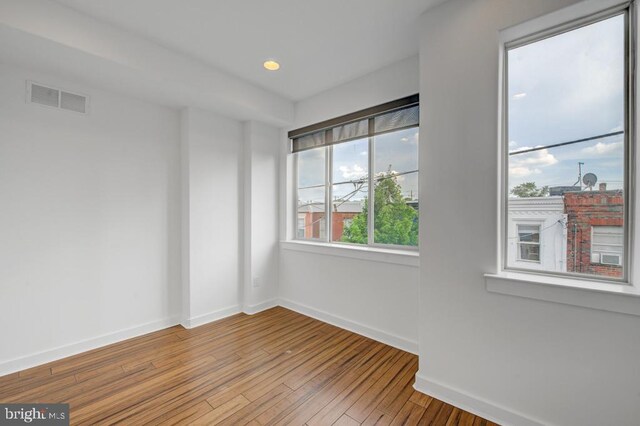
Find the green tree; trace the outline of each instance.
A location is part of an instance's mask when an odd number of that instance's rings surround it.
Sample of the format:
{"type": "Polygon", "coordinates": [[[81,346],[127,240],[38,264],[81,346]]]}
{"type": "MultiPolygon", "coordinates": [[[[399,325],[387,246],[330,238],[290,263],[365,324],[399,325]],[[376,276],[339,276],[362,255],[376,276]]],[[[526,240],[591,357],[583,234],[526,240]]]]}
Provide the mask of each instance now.
{"type": "Polygon", "coordinates": [[[550,187],[546,186],[539,188],[536,186],[535,182],[526,182],[512,188],[510,192],[514,196],[523,198],[530,197],[543,197],[549,195],[549,188],[550,187]]]}
{"type": "MultiPolygon", "coordinates": [[[[397,181],[397,176],[391,171],[377,176],[374,194],[374,239],[376,243],[418,246],[418,212],[408,204],[402,194],[401,188],[397,181]]],[[[365,199],[362,212],[354,217],[350,225],[343,230],[342,241],[346,242],[367,244],[368,230],[367,221],[369,206],[368,200],[365,199]]]]}

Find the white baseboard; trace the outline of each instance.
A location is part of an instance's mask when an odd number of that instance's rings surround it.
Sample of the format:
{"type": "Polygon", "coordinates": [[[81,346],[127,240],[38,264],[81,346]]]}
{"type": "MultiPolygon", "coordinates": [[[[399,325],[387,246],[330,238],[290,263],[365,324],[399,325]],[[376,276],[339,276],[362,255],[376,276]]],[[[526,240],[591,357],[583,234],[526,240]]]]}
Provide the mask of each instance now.
{"type": "Polygon", "coordinates": [[[233,306],[208,313],[191,318],[182,320],[182,324],[185,328],[189,329],[206,324],[210,322],[216,321],[241,312],[240,305],[235,305],[233,306]]]}
{"type": "Polygon", "coordinates": [[[279,304],[284,307],[319,320],[356,333],[413,354],[418,354],[418,343],[404,338],[398,337],[382,331],[320,310],[285,299],[280,299],[279,304]]]}
{"type": "Polygon", "coordinates": [[[330,324],[362,335],[397,348],[415,354],[419,351],[417,342],[395,336],[350,320],[285,299],[272,299],[255,305],[248,305],[241,310],[240,306],[233,306],[181,321],[177,317],[173,317],[136,326],[93,338],[62,346],[30,355],[6,361],[0,361],[0,376],[12,373],[54,361],[138,336],[170,327],[181,323],[186,328],[192,328],[242,312],[251,315],[277,306],[281,306],[330,324]]]}
{"type": "Polygon", "coordinates": [[[22,357],[0,362],[0,376],[6,375],[12,373],[54,361],[121,341],[170,327],[179,324],[177,316],[165,319],[151,322],[92,338],[61,346],[51,349],[22,357]]]}
{"type": "Polygon", "coordinates": [[[501,407],[477,397],[468,394],[445,385],[435,382],[424,377],[417,371],[414,387],[418,391],[443,401],[464,410],[504,426],[541,426],[545,423],[527,417],[522,414],[501,407]]]}
{"type": "Polygon", "coordinates": [[[279,302],[278,299],[272,299],[253,305],[244,305],[243,312],[249,315],[252,315],[274,307],[279,306],[279,302]]]}

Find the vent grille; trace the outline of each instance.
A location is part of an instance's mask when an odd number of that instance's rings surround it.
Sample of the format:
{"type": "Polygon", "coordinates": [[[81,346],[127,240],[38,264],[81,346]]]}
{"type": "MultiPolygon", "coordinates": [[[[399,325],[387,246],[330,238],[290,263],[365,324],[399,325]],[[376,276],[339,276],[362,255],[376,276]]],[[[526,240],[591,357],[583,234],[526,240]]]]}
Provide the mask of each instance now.
{"type": "Polygon", "coordinates": [[[37,103],[48,106],[54,107],[58,107],[59,94],[60,92],[58,90],[34,84],[31,84],[31,102],[37,103]]]}
{"type": "Polygon", "coordinates": [[[61,92],[61,101],[60,106],[62,109],[66,109],[77,112],[84,113],[86,112],[86,97],[66,92],[61,92]]]}
{"type": "Polygon", "coordinates": [[[62,109],[79,113],[86,114],[88,105],[88,96],[73,93],[59,89],[46,86],[32,82],[27,82],[27,98],[29,102],[55,108],[62,109]]]}

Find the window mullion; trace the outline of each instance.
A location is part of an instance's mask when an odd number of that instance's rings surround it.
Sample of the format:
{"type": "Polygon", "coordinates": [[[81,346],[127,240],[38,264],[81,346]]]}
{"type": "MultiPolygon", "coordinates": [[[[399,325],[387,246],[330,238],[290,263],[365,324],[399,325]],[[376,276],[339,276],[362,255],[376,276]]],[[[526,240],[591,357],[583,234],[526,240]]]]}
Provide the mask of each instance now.
{"type": "MultiPolygon", "coordinates": [[[[292,227],[288,227],[293,229],[293,233],[294,239],[298,239],[298,227],[299,205],[299,177],[298,168],[299,156],[295,154],[293,164],[293,176],[295,176],[295,186],[293,190],[293,198],[294,196],[293,204],[295,207],[294,222],[292,227]]],[[[306,228],[303,228],[305,231],[303,238],[306,236],[306,228]]]]}
{"type": "Polygon", "coordinates": [[[331,145],[326,147],[327,151],[325,155],[326,161],[326,187],[325,192],[326,196],[325,209],[326,227],[325,225],[326,233],[325,239],[328,243],[332,241],[331,234],[332,236],[332,222],[333,224],[332,215],[332,205],[333,193],[332,189],[333,155],[333,146],[331,145]]]}
{"type": "Polygon", "coordinates": [[[372,245],[375,243],[374,232],[374,208],[375,194],[374,161],[374,152],[375,148],[373,135],[375,130],[374,123],[374,118],[370,118],[369,121],[368,156],[368,211],[367,224],[368,228],[367,237],[368,245],[372,245]]]}

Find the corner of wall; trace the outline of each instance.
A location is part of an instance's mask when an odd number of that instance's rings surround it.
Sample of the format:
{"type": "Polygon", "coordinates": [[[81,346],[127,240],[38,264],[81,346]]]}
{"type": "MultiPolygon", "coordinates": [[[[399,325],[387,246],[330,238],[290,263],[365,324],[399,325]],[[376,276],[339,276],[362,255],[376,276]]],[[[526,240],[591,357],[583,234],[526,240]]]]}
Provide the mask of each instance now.
{"type": "Polygon", "coordinates": [[[495,404],[432,380],[427,379],[418,371],[415,377],[414,389],[420,392],[431,396],[466,411],[505,426],[542,426],[544,423],[532,419],[521,414],[506,409],[495,404]]]}
{"type": "Polygon", "coordinates": [[[181,254],[181,312],[180,316],[182,322],[188,321],[190,317],[190,303],[189,278],[190,274],[189,247],[189,227],[189,180],[189,108],[183,108],[180,112],[180,175],[181,207],[180,211],[181,233],[181,246],[180,250],[181,254]]]}

